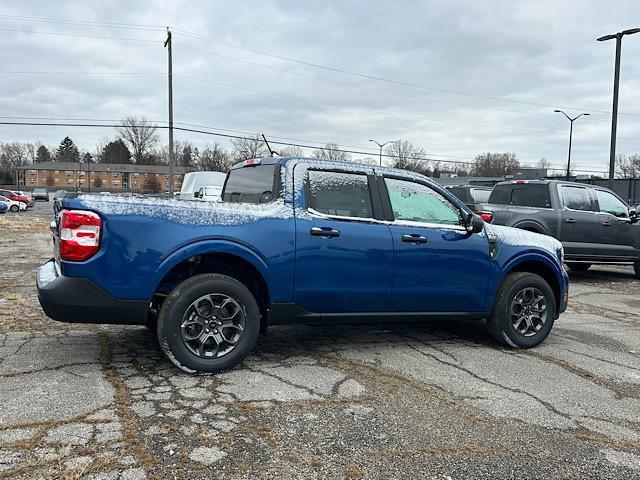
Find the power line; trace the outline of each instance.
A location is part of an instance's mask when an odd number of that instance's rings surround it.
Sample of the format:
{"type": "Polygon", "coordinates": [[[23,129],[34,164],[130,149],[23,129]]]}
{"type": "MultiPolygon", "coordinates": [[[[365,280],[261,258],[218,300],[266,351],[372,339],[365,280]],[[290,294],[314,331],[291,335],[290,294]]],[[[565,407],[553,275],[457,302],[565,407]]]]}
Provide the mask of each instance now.
{"type": "Polygon", "coordinates": [[[67,33],[51,32],[45,32],[29,30],[24,30],[4,28],[0,28],[0,31],[4,31],[22,33],[45,35],[58,36],[63,37],[86,38],[113,40],[128,41],[148,43],[160,43],[155,40],[150,40],[135,38],[112,37],[106,36],[88,35],[67,33]]]}
{"type": "Polygon", "coordinates": [[[164,31],[165,26],[157,25],[123,23],[93,21],[79,20],[55,19],[44,17],[25,16],[15,15],[0,14],[0,19],[19,21],[45,23],[65,24],[93,26],[112,28],[121,28],[152,31],[164,31]]]}
{"type": "MultiPolygon", "coordinates": [[[[120,128],[121,124],[60,123],[62,122],[51,123],[37,122],[18,122],[0,121],[0,125],[40,126],[75,127],[102,128],[120,128]]],[[[174,127],[172,127],[176,130],[234,139],[255,140],[255,137],[248,137],[244,136],[212,132],[198,129],[179,127],[174,127]]],[[[421,161],[433,161],[448,164],[453,164],[472,165],[474,162],[450,160],[437,160],[424,157],[404,157],[408,160],[421,161]]],[[[291,146],[324,150],[325,148],[307,144],[276,141],[270,142],[277,145],[291,146]]],[[[370,156],[373,152],[365,152],[361,151],[337,148],[336,151],[353,154],[370,156]]],[[[577,172],[594,173],[607,173],[600,170],[573,169],[577,172]]],[[[170,128],[164,125],[156,125],[155,128],[164,129],[170,128]]],[[[395,156],[383,153],[382,156],[388,158],[393,158],[395,156]]],[[[563,167],[549,166],[553,169],[561,168],[563,167]]]]}
{"type": "MultiPolygon", "coordinates": [[[[430,90],[437,92],[510,103],[515,103],[527,105],[580,110],[588,110],[594,113],[610,114],[611,112],[603,110],[588,109],[545,103],[527,101],[439,88],[411,82],[387,78],[380,76],[350,71],[339,67],[324,65],[317,63],[285,56],[217,39],[179,28],[172,27],[173,30],[193,38],[209,43],[278,59],[338,73],[407,87],[430,90]]],[[[0,15],[0,17],[8,20],[42,22],[47,23],[57,23],[115,28],[126,28],[138,30],[157,31],[164,26],[156,25],[133,24],[76,20],[56,19],[49,18],[7,15],[0,15]]],[[[0,28],[0,30],[27,33],[107,39],[113,39],[131,41],[156,42],[149,40],[68,34],[49,32],[25,31],[0,28]]],[[[633,115],[640,115],[640,113],[624,112],[619,112],[620,114],[633,115]]],[[[532,112],[518,112],[522,113],[536,113],[532,112]]]]}
{"type": "MultiPolygon", "coordinates": [[[[434,91],[438,92],[491,100],[552,108],[560,108],[576,110],[585,110],[596,113],[609,114],[612,112],[607,111],[566,106],[561,105],[527,101],[465,92],[440,88],[399,80],[391,79],[375,75],[366,74],[355,72],[332,66],[325,65],[272,53],[250,47],[246,47],[241,45],[209,37],[185,30],[173,27],[174,30],[188,36],[210,43],[282,60],[352,76],[403,86],[434,91]]],[[[628,115],[640,115],[640,113],[624,112],[628,115]]]]}

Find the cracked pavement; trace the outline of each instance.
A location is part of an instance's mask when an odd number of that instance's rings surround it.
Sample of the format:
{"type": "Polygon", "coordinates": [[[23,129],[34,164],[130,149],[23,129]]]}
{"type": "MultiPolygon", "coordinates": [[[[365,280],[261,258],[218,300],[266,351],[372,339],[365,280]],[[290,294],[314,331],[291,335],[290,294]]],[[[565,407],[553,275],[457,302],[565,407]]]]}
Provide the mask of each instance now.
{"type": "Polygon", "coordinates": [[[216,376],[193,376],[181,372],[163,357],[152,334],[143,327],[69,325],[47,320],[38,305],[33,278],[37,267],[52,255],[47,227],[51,204],[40,203],[28,214],[0,216],[0,451],[0,478],[122,479],[167,478],[422,478],[427,479],[510,478],[640,478],[640,286],[629,267],[603,267],[584,273],[571,273],[570,304],[545,343],[534,350],[520,351],[499,347],[489,339],[481,322],[465,322],[319,327],[271,327],[247,361],[232,371],[216,376]]]}

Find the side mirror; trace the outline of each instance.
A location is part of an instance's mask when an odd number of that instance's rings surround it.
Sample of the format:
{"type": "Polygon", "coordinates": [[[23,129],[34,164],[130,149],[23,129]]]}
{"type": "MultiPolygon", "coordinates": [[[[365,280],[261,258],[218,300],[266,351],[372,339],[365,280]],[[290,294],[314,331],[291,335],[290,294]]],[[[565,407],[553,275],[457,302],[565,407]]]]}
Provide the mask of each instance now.
{"type": "Polygon", "coordinates": [[[631,223],[635,223],[639,221],[640,219],[638,215],[638,210],[637,208],[638,206],[634,207],[631,207],[629,210],[629,221],[630,219],[631,223]]]}
{"type": "Polygon", "coordinates": [[[479,215],[475,214],[469,214],[466,227],[468,233],[479,233],[483,231],[485,222],[479,215]]]}
{"type": "Polygon", "coordinates": [[[193,193],[193,197],[195,198],[199,198],[200,194],[200,193],[201,192],[197,191],[193,193]]]}

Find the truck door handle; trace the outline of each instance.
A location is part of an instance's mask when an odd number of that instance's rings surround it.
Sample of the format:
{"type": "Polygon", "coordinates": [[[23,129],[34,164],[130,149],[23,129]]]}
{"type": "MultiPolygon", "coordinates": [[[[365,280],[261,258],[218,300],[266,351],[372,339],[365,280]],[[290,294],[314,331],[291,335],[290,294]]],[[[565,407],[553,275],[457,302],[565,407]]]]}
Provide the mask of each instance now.
{"type": "Polygon", "coordinates": [[[610,226],[612,225],[611,222],[607,221],[603,221],[602,224],[604,226],[610,226]]]}
{"type": "Polygon", "coordinates": [[[572,218],[568,218],[567,220],[566,218],[566,223],[576,223],[576,220],[572,218]]]}
{"type": "Polygon", "coordinates": [[[340,231],[329,227],[315,227],[315,226],[310,229],[310,233],[312,236],[333,237],[340,237],[340,231]]]}
{"type": "Polygon", "coordinates": [[[419,244],[424,244],[428,242],[428,240],[426,237],[416,234],[406,234],[402,235],[402,241],[405,242],[419,244]]]}

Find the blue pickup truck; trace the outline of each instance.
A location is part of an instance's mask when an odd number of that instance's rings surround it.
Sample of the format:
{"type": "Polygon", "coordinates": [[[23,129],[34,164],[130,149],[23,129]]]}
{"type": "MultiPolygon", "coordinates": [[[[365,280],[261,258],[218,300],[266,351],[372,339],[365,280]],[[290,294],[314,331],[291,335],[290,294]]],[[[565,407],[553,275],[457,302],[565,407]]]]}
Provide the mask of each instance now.
{"type": "Polygon", "coordinates": [[[38,298],[47,316],[63,322],[135,324],[153,326],[166,356],[184,371],[212,373],[231,368],[248,355],[266,324],[351,322],[383,320],[409,321],[415,319],[487,319],[488,329],[498,342],[513,347],[534,347],[544,340],[567,303],[568,287],[561,243],[550,237],[511,228],[487,225],[454,196],[428,178],[403,170],[301,158],[269,158],[244,161],[229,171],[220,202],[196,202],[166,199],[84,195],[64,200],[52,226],[55,257],[37,271],[38,298]]]}

